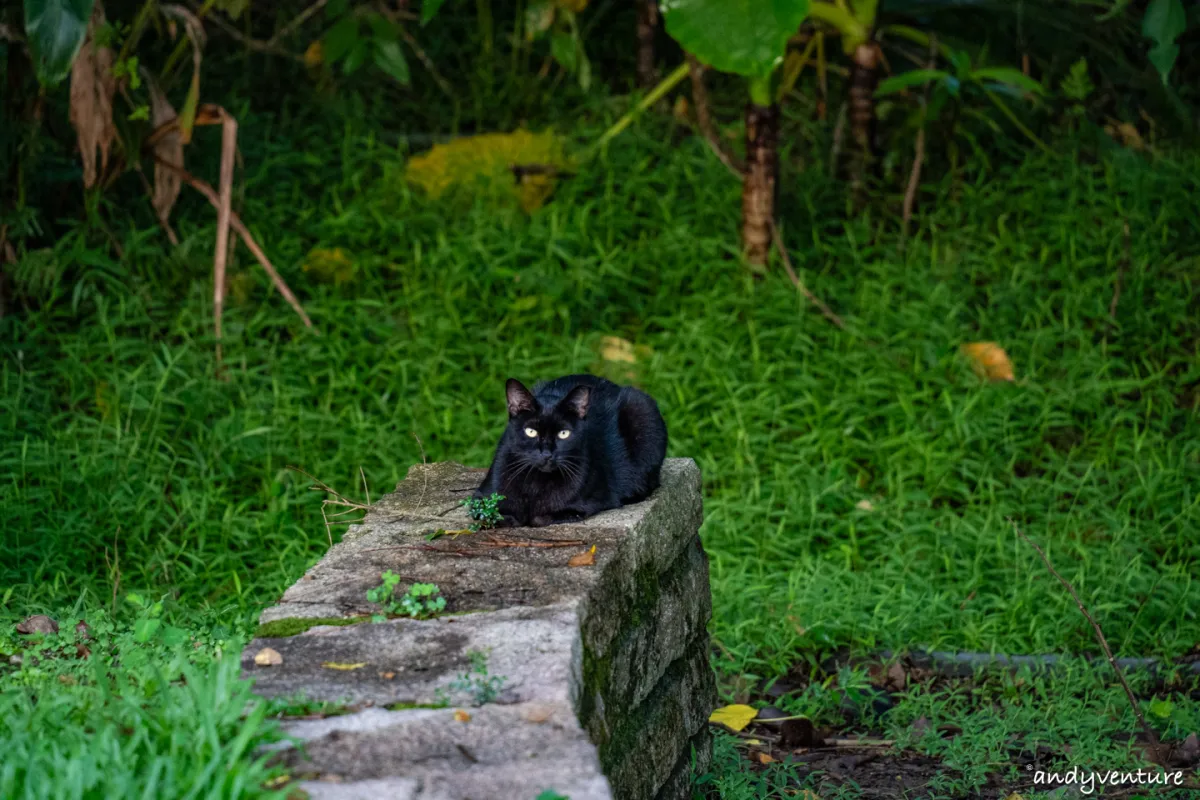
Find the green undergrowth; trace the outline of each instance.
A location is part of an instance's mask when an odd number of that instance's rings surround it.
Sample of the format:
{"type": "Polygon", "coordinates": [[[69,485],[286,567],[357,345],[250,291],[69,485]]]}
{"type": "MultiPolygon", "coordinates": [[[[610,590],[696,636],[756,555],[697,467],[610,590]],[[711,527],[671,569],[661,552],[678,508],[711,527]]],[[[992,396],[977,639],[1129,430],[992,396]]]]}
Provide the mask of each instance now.
{"type": "MultiPolygon", "coordinates": [[[[911,761],[914,755],[935,758],[939,774],[923,786],[908,786],[909,796],[930,798],[993,797],[1070,797],[1034,782],[1034,770],[1065,774],[1073,767],[1087,771],[1155,769],[1144,757],[1145,740],[1126,696],[1107,666],[1069,658],[1053,670],[981,670],[972,677],[927,679],[907,686],[880,705],[883,692],[873,688],[864,672],[847,669],[772,702],[786,714],[807,716],[827,737],[858,737],[895,742],[885,757],[911,761]]],[[[760,764],[747,757],[765,748],[725,733],[716,733],[713,768],[698,784],[715,788],[728,800],[793,796],[805,787],[825,798],[863,797],[852,780],[840,789],[817,785],[822,776],[782,751],[775,762],[760,764]]],[[[1200,727],[1200,676],[1170,669],[1157,673],[1133,671],[1127,676],[1144,714],[1164,742],[1177,746],[1200,727]]],[[[1183,769],[1182,779],[1193,784],[1169,796],[1161,784],[1121,795],[1133,797],[1195,797],[1195,769],[1183,769]]],[[[1099,785],[1086,794],[1101,796],[1099,785]]]]}
{"type": "Polygon", "coordinates": [[[251,684],[239,679],[242,639],[218,623],[178,628],[148,613],[113,617],[99,608],[77,608],[61,617],[59,633],[21,635],[14,632],[16,618],[0,617],[0,786],[0,798],[69,797],[284,797],[284,792],[271,788],[285,779],[281,768],[269,766],[257,749],[282,737],[271,718],[271,704],[251,695],[251,684]]]}
{"type": "MultiPolygon", "coordinates": [[[[858,652],[919,647],[1019,653],[1097,653],[1092,630],[1008,520],[1040,544],[1103,625],[1118,656],[1179,657],[1200,642],[1197,583],[1200,452],[1200,302],[1195,266],[1200,247],[1200,163],[1190,153],[1151,158],[1122,150],[1092,158],[1038,154],[928,186],[905,247],[892,217],[843,218],[843,189],[824,178],[823,142],[792,141],[785,155],[780,228],[806,284],[847,322],[843,331],[817,314],[777,267],[755,280],[736,261],[739,187],[700,142],[673,142],[653,125],[639,125],[561,186],[539,212],[452,211],[408,192],[397,180],[403,155],[349,121],[340,139],[309,119],[258,117],[240,114],[246,170],[241,213],[312,315],[317,331],[306,330],[239,246],[231,268],[221,381],[211,334],[211,210],[185,199],[175,215],[182,246],[168,248],[150,217],[113,225],[124,255],[111,256],[106,238],[79,228],[48,250],[24,254],[17,270],[28,307],[0,318],[0,591],[5,618],[105,607],[115,583],[169,599],[189,626],[252,618],[329,549],[318,493],[287,465],[297,465],[348,496],[387,491],[421,460],[487,464],[504,422],[504,379],[534,380],[593,368],[602,336],[619,336],[646,349],[633,371],[667,418],[671,455],[695,457],[705,476],[704,544],[712,563],[714,663],[727,686],[771,678],[842,647],[858,652]],[[996,340],[1013,357],[1016,383],[983,384],[960,359],[960,344],[996,340]],[[341,248],[353,266],[346,280],[330,284],[299,268],[312,248],[341,248]]],[[[111,706],[100,691],[49,682],[35,707],[10,669],[0,683],[31,749],[30,727],[60,696],[70,707],[40,738],[80,747],[84,730],[155,727],[163,738],[120,744],[202,761],[254,740],[216,704],[204,755],[166,722],[194,685],[164,682],[111,706]]],[[[196,673],[232,698],[240,691],[216,660],[196,673]]],[[[27,771],[45,757],[31,751],[0,769],[27,771]]],[[[1083,730],[1078,708],[1062,718],[1064,730],[1083,730]]],[[[247,782],[267,775],[242,758],[247,782]]]]}

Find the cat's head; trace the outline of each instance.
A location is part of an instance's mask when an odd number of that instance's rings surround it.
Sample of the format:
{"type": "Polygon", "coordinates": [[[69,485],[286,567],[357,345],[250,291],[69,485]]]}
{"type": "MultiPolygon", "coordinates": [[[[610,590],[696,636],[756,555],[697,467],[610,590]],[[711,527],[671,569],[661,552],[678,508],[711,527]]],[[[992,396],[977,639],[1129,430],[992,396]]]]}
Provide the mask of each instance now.
{"type": "Polygon", "coordinates": [[[509,438],[511,455],[526,467],[547,473],[559,471],[576,475],[582,469],[581,432],[589,409],[590,393],[588,386],[577,386],[553,406],[543,407],[529,390],[517,379],[509,379],[506,384],[506,393],[509,416],[509,438]]]}

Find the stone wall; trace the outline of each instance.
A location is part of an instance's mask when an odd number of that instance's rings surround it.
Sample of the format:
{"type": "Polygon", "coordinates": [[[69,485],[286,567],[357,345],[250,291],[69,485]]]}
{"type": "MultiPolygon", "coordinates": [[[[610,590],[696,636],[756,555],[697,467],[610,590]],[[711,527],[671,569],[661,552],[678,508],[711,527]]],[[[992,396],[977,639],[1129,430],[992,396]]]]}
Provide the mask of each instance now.
{"type": "Polygon", "coordinates": [[[671,800],[688,798],[692,763],[704,770],[712,754],[706,719],[716,700],[706,625],[711,614],[708,563],[697,533],[702,517],[699,470],[691,459],[667,459],[659,491],[643,503],[603,513],[579,523],[428,538],[433,531],[463,529],[468,521],[460,503],[474,491],[484,472],[451,463],[418,466],[314,567],[262,615],[259,635],[243,653],[243,669],[264,696],[297,696],[344,705],[341,715],[285,723],[304,748],[285,745],[280,751],[312,798],[395,798],[419,800],[534,800],[548,789],[572,800],[671,800]],[[386,569],[404,576],[401,591],[413,582],[436,583],[447,601],[447,609],[435,619],[368,621],[380,609],[365,599],[386,569]],[[280,654],[280,664],[258,665],[254,657],[266,647],[280,654]],[[568,566],[569,560],[594,546],[594,565],[568,566]],[[494,699],[481,689],[494,677],[504,678],[494,699]],[[487,678],[475,671],[485,653],[487,678]]]}

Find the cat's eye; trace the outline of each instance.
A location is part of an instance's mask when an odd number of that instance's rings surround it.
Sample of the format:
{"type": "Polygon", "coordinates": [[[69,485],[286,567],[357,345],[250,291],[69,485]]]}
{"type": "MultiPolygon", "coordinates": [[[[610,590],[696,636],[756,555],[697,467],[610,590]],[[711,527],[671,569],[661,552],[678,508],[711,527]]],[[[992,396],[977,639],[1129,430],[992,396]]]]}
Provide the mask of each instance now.
{"type": "Polygon", "coordinates": [[[524,431],[527,437],[533,438],[538,436],[537,430],[528,427],[524,429],[524,431]]]}
{"type": "Polygon", "coordinates": [[[567,439],[570,435],[570,430],[560,430],[557,435],[559,439],[567,439]]]}

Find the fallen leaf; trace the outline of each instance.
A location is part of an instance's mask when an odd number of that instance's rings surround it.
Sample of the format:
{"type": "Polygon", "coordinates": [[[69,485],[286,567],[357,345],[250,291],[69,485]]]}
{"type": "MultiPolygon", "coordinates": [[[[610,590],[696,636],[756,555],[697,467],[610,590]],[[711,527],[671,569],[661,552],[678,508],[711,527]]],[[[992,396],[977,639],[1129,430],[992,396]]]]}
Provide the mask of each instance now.
{"type": "Polygon", "coordinates": [[[765,764],[774,763],[775,759],[769,754],[765,752],[758,752],[757,755],[757,759],[761,764],[765,764]]]}
{"type": "Polygon", "coordinates": [[[762,741],[757,739],[746,739],[745,744],[749,746],[757,746],[762,745],[762,741]]]}
{"type": "Polygon", "coordinates": [[[606,336],[601,339],[600,354],[603,359],[610,361],[617,361],[631,363],[636,363],[637,360],[632,343],[622,338],[613,336],[606,336]]]}
{"type": "Polygon", "coordinates": [[[802,718],[785,720],[781,724],[779,746],[787,748],[796,748],[820,746],[825,743],[810,720],[802,718]]]}
{"type": "Polygon", "coordinates": [[[596,547],[594,544],[589,550],[571,557],[568,562],[568,567],[574,567],[591,566],[595,564],[595,557],[596,547]]]}
{"type": "Polygon", "coordinates": [[[681,95],[677,99],[672,110],[673,115],[678,122],[685,125],[690,124],[689,109],[689,105],[685,96],[681,95]]]}
{"type": "Polygon", "coordinates": [[[395,676],[395,672],[389,671],[384,672],[380,672],[379,677],[385,680],[393,680],[395,676]]]}
{"type": "Polygon", "coordinates": [[[21,634],[28,635],[36,633],[50,634],[57,633],[59,629],[57,622],[45,615],[32,615],[16,625],[16,631],[21,634]]]}
{"type": "Polygon", "coordinates": [[[367,662],[350,663],[334,662],[327,661],[320,664],[324,668],[345,671],[356,670],[367,666],[367,662]]]}
{"type": "Polygon", "coordinates": [[[471,715],[466,711],[458,708],[454,713],[454,717],[455,721],[463,723],[469,722],[471,719],[471,715]]]}
{"type": "Polygon", "coordinates": [[[79,620],[75,626],[75,631],[78,637],[84,640],[87,640],[91,638],[89,632],[89,627],[85,621],[79,620]]]}
{"type": "Polygon", "coordinates": [[[522,715],[523,719],[531,723],[540,724],[545,722],[550,719],[554,712],[554,706],[546,704],[534,704],[525,710],[522,715]]]}
{"type": "Polygon", "coordinates": [[[153,152],[155,156],[154,181],[151,199],[153,208],[165,226],[181,191],[182,180],[178,174],[162,165],[159,160],[181,168],[185,166],[183,142],[176,124],[177,112],[151,73],[143,69],[142,76],[150,97],[151,123],[154,129],[148,140],[153,142],[153,152]]]}
{"type": "Polygon", "coordinates": [[[96,32],[106,24],[102,5],[98,1],[94,6],[88,29],[87,38],[74,61],[71,72],[69,118],[76,131],[83,169],[83,178],[86,189],[94,186],[106,168],[111,145],[116,136],[116,129],[113,120],[112,100],[117,88],[112,72],[113,52],[109,47],[98,47],[95,42],[96,32]],[[97,173],[97,151],[101,170],[97,173]]]}
{"type": "Polygon", "coordinates": [[[317,248],[310,251],[301,267],[304,272],[311,274],[318,279],[340,285],[348,282],[353,278],[355,263],[353,257],[342,248],[317,248]]]}
{"type": "Polygon", "coordinates": [[[1191,733],[1184,741],[1176,746],[1172,755],[1171,762],[1173,766],[1188,768],[1195,766],[1200,760],[1200,740],[1195,733],[1191,733]]]}
{"type": "Polygon", "coordinates": [[[268,647],[262,649],[255,654],[254,659],[255,664],[261,666],[269,666],[282,664],[282,655],[273,649],[268,647]]]}
{"type": "Polygon", "coordinates": [[[1024,800],[1024,796],[1020,794],[1015,792],[1007,796],[1004,800],[1024,800]]]}
{"type": "Polygon", "coordinates": [[[864,499],[857,502],[855,506],[858,510],[869,512],[874,510],[874,506],[870,500],[864,499]]]}
{"type": "Polygon", "coordinates": [[[77,681],[73,676],[69,675],[62,674],[58,676],[58,679],[61,684],[71,686],[76,685],[77,681]]]}
{"type": "Polygon", "coordinates": [[[709,718],[709,722],[723,725],[734,732],[740,732],[756,718],[758,713],[756,709],[748,705],[734,704],[722,707],[713,711],[709,718]]]}
{"type": "Polygon", "coordinates": [[[898,661],[889,666],[887,670],[887,687],[894,691],[902,691],[906,688],[907,680],[907,674],[903,666],[898,661]]]}
{"type": "Polygon", "coordinates": [[[1012,363],[1005,351],[995,342],[976,342],[962,345],[962,351],[969,359],[975,372],[981,377],[993,381],[1015,381],[1012,363]]]}

